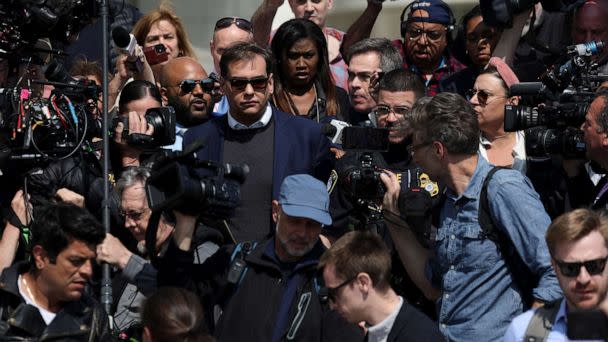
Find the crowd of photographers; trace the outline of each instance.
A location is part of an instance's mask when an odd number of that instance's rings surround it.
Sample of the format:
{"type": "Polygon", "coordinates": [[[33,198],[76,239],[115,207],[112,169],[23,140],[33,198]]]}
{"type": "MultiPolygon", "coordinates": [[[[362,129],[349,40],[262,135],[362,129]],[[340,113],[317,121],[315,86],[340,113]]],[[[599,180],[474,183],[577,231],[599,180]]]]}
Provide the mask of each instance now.
{"type": "MultiPolygon", "coordinates": [[[[270,23],[284,0],[263,0],[251,19],[230,16],[217,20],[209,45],[215,68],[210,73],[198,62],[182,21],[167,4],[146,14],[120,1],[109,1],[113,71],[105,76],[99,62],[67,58],[54,44],[75,52],[69,39],[98,14],[87,1],[0,3],[0,157],[2,216],[5,222],[0,243],[0,341],[44,340],[97,341],[556,341],[608,339],[608,111],[608,0],[514,1],[482,0],[457,21],[448,4],[440,0],[414,0],[400,14],[400,39],[369,37],[385,1],[368,0],[366,8],[345,33],[326,24],[333,0],[287,0],[295,17],[273,31],[270,23]],[[102,124],[107,109],[109,132],[102,124]]],[[[101,41],[96,22],[81,31],[79,53],[95,56],[99,47],[85,47],[89,39],[101,41]]]]}

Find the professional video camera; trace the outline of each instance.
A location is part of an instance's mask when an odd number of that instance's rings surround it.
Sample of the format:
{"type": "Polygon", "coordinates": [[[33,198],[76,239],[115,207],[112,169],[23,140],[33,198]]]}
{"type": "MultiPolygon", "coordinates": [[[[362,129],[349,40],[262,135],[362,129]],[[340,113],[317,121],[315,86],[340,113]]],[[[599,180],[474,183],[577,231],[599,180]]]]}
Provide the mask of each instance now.
{"type": "Polygon", "coordinates": [[[544,10],[566,12],[570,11],[585,2],[585,0],[480,0],[480,6],[484,20],[484,22],[491,26],[500,28],[511,27],[513,18],[513,16],[530,9],[537,3],[541,3],[544,10]]]}
{"type": "Polygon", "coordinates": [[[195,153],[202,145],[201,141],[189,146],[182,152],[161,151],[156,157],[151,174],[147,181],[146,190],[149,205],[153,211],[170,210],[174,209],[192,215],[202,215],[208,218],[215,218],[224,219],[230,217],[240,202],[240,185],[245,180],[250,168],[246,165],[221,164],[211,161],[202,161],[196,157],[195,153]]]}
{"type": "Polygon", "coordinates": [[[100,89],[97,85],[86,80],[76,80],[70,76],[59,62],[54,61],[45,69],[45,75],[49,81],[31,80],[29,84],[49,84],[55,87],[48,99],[36,96],[31,87],[19,87],[0,89],[0,128],[3,134],[3,143],[10,151],[8,158],[12,160],[54,160],[66,158],[72,155],[81,148],[87,137],[102,137],[100,118],[94,112],[100,89]],[[93,105],[88,104],[90,100],[93,105]]]}
{"type": "Polygon", "coordinates": [[[82,28],[99,15],[99,2],[95,0],[2,0],[0,6],[0,54],[12,54],[30,51],[39,38],[49,38],[54,41],[68,43],[75,38],[82,28]]]}
{"type": "Polygon", "coordinates": [[[525,130],[527,155],[533,157],[545,157],[552,154],[557,154],[567,157],[577,158],[585,156],[585,148],[582,131],[576,129],[584,122],[588,107],[595,97],[595,90],[603,81],[608,80],[608,75],[597,75],[597,63],[591,60],[591,56],[599,53],[606,45],[602,42],[590,42],[582,44],[574,45],[567,47],[567,55],[540,77],[540,82],[525,82],[513,85],[509,90],[509,96],[521,96],[521,102],[529,105],[505,105],[504,128],[506,132],[525,130]]]}

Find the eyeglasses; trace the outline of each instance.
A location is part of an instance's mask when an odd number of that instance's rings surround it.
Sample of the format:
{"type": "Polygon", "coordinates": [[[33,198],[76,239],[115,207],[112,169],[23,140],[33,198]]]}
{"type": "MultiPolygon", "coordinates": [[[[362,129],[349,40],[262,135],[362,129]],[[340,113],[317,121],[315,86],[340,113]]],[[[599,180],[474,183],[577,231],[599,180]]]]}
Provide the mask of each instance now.
{"type": "Polygon", "coordinates": [[[406,147],[407,151],[410,155],[412,155],[417,152],[420,148],[431,145],[432,143],[430,142],[426,142],[428,143],[412,144],[411,144],[406,147]]]}
{"type": "Polygon", "coordinates": [[[333,287],[324,287],[324,291],[326,292],[327,298],[333,302],[335,302],[337,297],[337,293],[339,289],[347,285],[356,279],[357,279],[358,275],[357,273],[357,275],[349,279],[337,286],[332,288],[333,287]]]}
{"type": "Polygon", "coordinates": [[[416,28],[408,28],[406,31],[406,35],[409,40],[412,41],[417,40],[421,38],[423,34],[427,37],[428,40],[433,41],[437,41],[441,39],[444,35],[446,31],[446,29],[440,30],[433,30],[427,31],[422,29],[416,28]]]}
{"type": "Polygon", "coordinates": [[[495,95],[491,94],[484,90],[480,90],[470,89],[465,93],[467,100],[471,101],[472,98],[477,94],[477,98],[480,105],[487,105],[489,102],[489,98],[493,96],[493,97],[498,98],[506,98],[506,96],[500,95],[495,95]]]}
{"type": "Polygon", "coordinates": [[[234,24],[239,28],[245,31],[249,32],[253,32],[253,27],[251,22],[245,19],[236,17],[225,17],[218,20],[215,25],[214,32],[220,29],[226,28],[232,26],[230,25],[234,24]]]}
{"type": "Polygon", "coordinates": [[[139,211],[128,211],[126,212],[121,209],[120,211],[119,209],[119,214],[123,219],[128,218],[132,219],[133,221],[137,221],[141,220],[143,216],[147,213],[148,209],[144,208],[139,211]]]}
{"type": "Polygon", "coordinates": [[[213,84],[217,81],[211,78],[207,78],[199,80],[190,79],[186,79],[180,82],[176,87],[180,87],[181,91],[185,93],[191,93],[195,88],[198,83],[202,87],[203,92],[210,93],[214,90],[215,85],[213,84]]]}
{"type": "Polygon", "coordinates": [[[410,107],[406,106],[396,106],[392,107],[387,105],[378,105],[374,111],[377,118],[383,118],[387,116],[392,112],[397,116],[403,118],[410,112],[410,107]]]}
{"type": "Polygon", "coordinates": [[[608,256],[602,258],[580,262],[565,262],[557,260],[556,261],[561,273],[566,277],[577,277],[579,274],[582,266],[584,266],[587,271],[590,275],[596,275],[600,274],[604,271],[606,264],[608,260],[608,256]]]}
{"type": "Polygon", "coordinates": [[[250,79],[234,77],[235,78],[229,78],[228,81],[232,90],[237,91],[244,91],[249,83],[250,83],[254,90],[261,91],[265,90],[267,87],[269,78],[265,76],[261,76],[259,77],[255,77],[250,79]]]}

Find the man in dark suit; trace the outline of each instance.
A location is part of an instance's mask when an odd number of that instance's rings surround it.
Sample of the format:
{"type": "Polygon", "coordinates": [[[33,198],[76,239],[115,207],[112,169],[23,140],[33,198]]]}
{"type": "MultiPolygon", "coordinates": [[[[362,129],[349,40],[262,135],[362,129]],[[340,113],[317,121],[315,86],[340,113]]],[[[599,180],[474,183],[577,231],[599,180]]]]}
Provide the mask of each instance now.
{"type": "Polygon", "coordinates": [[[445,340],[438,328],[437,324],[394,292],[389,283],[389,279],[391,271],[391,257],[388,249],[377,234],[367,231],[354,231],[346,234],[335,243],[322,256],[319,263],[319,267],[322,271],[328,297],[330,301],[330,307],[351,323],[365,322],[367,332],[366,341],[373,342],[436,341],[445,340]]]}
{"type": "Polygon", "coordinates": [[[202,160],[211,160],[223,163],[244,163],[249,166],[250,172],[241,187],[241,204],[228,224],[236,242],[261,239],[272,231],[270,201],[278,198],[280,184],[287,175],[302,173],[310,174],[326,182],[332,167],[332,156],[329,150],[330,142],[321,132],[320,126],[314,122],[282,112],[271,106],[268,101],[273,92],[272,65],[271,57],[267,51],[251,43],[237,43],[226,50],[220,59],[221,83],[229,104],[229,113],[225,116],[213,119],[203,125],[190,129],[184,137],[184,147],[201,137],[206,139],[206,144],[197,153],[197,157],[202,160]],[[259,227],[268,227],[267,231],[259,227]]]}

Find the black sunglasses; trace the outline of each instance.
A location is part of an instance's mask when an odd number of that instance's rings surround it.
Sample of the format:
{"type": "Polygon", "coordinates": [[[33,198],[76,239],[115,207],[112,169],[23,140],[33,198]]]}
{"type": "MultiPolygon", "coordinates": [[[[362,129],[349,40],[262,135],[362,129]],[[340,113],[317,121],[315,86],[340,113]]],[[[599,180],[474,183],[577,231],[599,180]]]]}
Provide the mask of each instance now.
{"type": "Polygon", "coordinates": [[[266,89],[268,85],[269,78],[265,76],[261,76],[259,77],[255,77],[250,79],[234,77],[235,78],[229,78],[228,81],[232,90],[237,91],[244,91],[249,83],[255,90],[262,91],[266,89]]]}
{"type": "Polygon", "coordinates": [[[237,27],[245,31],[249,32],[253,32],[253,28],[251,22],[245,19],[236,17],[225,17],[218,20],[215,25],[214,32],[220,29],[226,28],[230,26],[234,23],[237,27]]]}
{"type": "Polygon", "coordinates": [[[561,273],[566,277],[577,277],[579,274],[582,266],[584,266],[587,271],[590,275],[596,275],[600,274],[604,271],[606,264],[608,260],[608,255],[607,257],[581,262],[565,262],[557,260],[556,261],[561,273]]]}
{"type": "Polygon", "coordinates": [[[211,93],[214,89],[214,85],[215,81],[211,78],[200,79],[202,80],[186,79],[184,80],[178,85],[183,93],[191,93],[195,88],[198,83],[204,92],[211,93]]]}
{"type": "Polygon", "coordinates": [[[355,276],[345,281],[339,285],[335,287],[328,287],[326,286],[322,288],[322,295],[333,302],[335,302],[337,297],[337,293],[339,289],[347,285],[356,279],[358,275],[355,276]]]}

